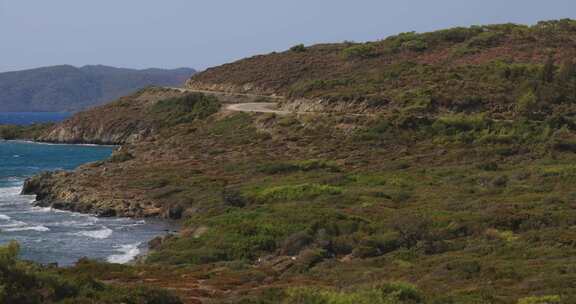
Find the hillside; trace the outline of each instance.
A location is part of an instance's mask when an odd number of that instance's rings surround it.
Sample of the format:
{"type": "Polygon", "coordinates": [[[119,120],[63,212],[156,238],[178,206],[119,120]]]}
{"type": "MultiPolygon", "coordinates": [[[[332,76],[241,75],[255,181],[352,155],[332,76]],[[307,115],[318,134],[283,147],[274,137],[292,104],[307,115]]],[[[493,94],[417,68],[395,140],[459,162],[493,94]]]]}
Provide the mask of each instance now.
{"type": "Polygon", "coordinates": [[[327,44],[308,47],[296,46],[289,51],[256,56],[210,69],[193,77],[188,81],[187,86],[196,89],[284,95],[292,100],[283,106],[290,109],[332,111],[336,108],[360,112],[375,112],[399,110],[423,114],[449,111],[486,113],[498,117],[510,117],[515,109],[517,100],[528,94],[534,94],[544,110],[552,112],[553,104],[576,101],[574,94],[575,80],[565,78],[574,67],[576,40],[576,21],[570,20],[540,22],[533,26],[509,24],[455,28],[422,34],[410,32],[392,36],[376,42],[327,44]],[[556,68],[563,71],[557,79],[542,80],[541,70],[547,62],[556,64],[556,68]],[[347,107],[337,107],[334,103],[346,103],[347,107]]]}
{"type": "MultiPolygon", "coordinates": [[[[74,172],[55,172],[39,175],[26,182],[24,192],[38,195],[38,205],[108,216],[158,217],[180,221],[181,233],[151,241],[151,252],[140,264],[110,273],[80,267],[69,270],[122,286],[131,286],[136,282],[170,289],[188,303],[330,303],[435,304],[439,303],[542,304],[572,303],[576,296],[575,228],[576,128],[572,98],[576,69],[571,69],[569,47],[575,37],[574,21],[545,22],[533,27],[508,25],[449,30],[424,34],[404,34],[413,37],[454,37],[455,33],[492,29],[511,29],[510,36],[499,36],[505,44],[456,55],[446,51],[461,45],[477,46],[473,39],[441,42],[413,50],[414,40],[391,53],[342,58],[346,44],[296,48],[286,53],[255,57],[212,69],[191,78],[188,88],[286,96],[282,106],[303,109],[314,108],[315,112],[281,115],[230,111],[217,96],[153,87],[85,112],[64,123],[44,129],[33,128],[27,136],[66,142],[114,142],[124,144],[107,160],[83,166],[74,172]],[[397,81],[370,82],[372,71],[394,72],[397,81]],[[326,84],[297,92],[293,85],[308,80],[326,84]],[[436,88],[432,99],[413,94],[423,88],[436,88]],[[381,96],[390,96],[390,103],[371,103],[381,96]],[[356,84],[335,81],[340,77],[353,77],[356,84]],[[472,92],[481,98],[457,102],[472,92]],[[397,96],[410,96],[405,104],[397,96]],[[350,112],[337,115],[331,109],[350,112]],[[370,115],[355,115],[359,109],[370,115]],[[345,99],[350,89],[354,98],[345,99]]],[[[371,52],[385,44],[395,37],[369,45],[371,52]]]]}
{"type": "Polygon", "coordinates": [[[137,70],[116,68],[104,66],[86,66],[79,68],[71,66],[55,66],[23,71],[0,73],[0,111],[7,112],[34,112],[39,111],[46,112],[77,111],[98,105],[132,93],[142,88],[150,85],[169,86],[181,86],[195,71],[191,69],[162,70],[158,69],[137,70]]]}

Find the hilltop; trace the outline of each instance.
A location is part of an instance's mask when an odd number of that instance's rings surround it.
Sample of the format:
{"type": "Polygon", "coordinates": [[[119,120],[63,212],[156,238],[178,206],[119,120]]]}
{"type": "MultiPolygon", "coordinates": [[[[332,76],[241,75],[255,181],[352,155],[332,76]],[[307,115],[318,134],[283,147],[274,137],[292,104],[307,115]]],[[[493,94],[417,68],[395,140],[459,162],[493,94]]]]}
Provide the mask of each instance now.
{"type": "Polygon", "coordinates": [[[36,126],[17,135],[58,142],[96,142],[121,144],[109,160],[85,165],[73,172],[52,172],[31,178],[26,184],[24,192],[37,195],[41,206],[112,216],[155,217],[177,220],[183,225],[179,234],[152,240],[150,254],[137,265],[106,274],[98,270],[110,266],[95,264],[69,270],[124,287],[140,283],[171,289],[187,303],[392,303],[397,304],[432,303],[571,303],[575,296],[575,237],[576,123],[573,110],[576,72],[572,67],[570,51],[576,38],[576,22],[568,20],[543,22],[535,26],[505,25],[453,29],[425,34],[404,34],[373,43],[297,46],[286,52],[246,59],[194,75],[186,86],[204,93],[166,88],[148,88],[101,107],[86,111],[63,123],[43,129],[36,126]],[[279,101],[283,109],[299,109],[298,114],[232,112],[224,103],[236,101],[279,101]]]}
{"type": "Polygon", "coordinates": [[[324,44],[307,47],[298,44],[288,51],[256,56],[210,69],[191,78],[187,84],[188,88],[232,92],[281,95],[292,99],[284,106],[290,109],[332,111],[336,109],[360,112],[378,112],[395,110],[423,114],[427,114],[450,111],[484,113],[499,117],[510,117],[515,110],[517,101],[524,96],[534,94],[544,110],[552,112],[553,104],[576,101],[574,80],[565,78],[574,68],[574,58],[576,46],[576,21],[566,19],[557,21],[545,21],[532,26],[508,24],[452,28],[428,33],[404,33],[386,38],[380,41],[361,43],[347,42],[335,44],[324,44]],[[555,79],[542,79],[541,69],[548,63],[563,71],[555,79]]]}
{"type": "Polygon", "coordinates": [[[181,86],[196,71],[186,68],[170,70],[154,69],[139,70],[109,67],[100,65],[96,66],[86,66],[79,68],[67,65],[63,65],[22,71],[0,73],[0,111],[7,112],[67,112],[73,112],[93,107],[129,94],[149,85],[170,86],[181,86]]]}

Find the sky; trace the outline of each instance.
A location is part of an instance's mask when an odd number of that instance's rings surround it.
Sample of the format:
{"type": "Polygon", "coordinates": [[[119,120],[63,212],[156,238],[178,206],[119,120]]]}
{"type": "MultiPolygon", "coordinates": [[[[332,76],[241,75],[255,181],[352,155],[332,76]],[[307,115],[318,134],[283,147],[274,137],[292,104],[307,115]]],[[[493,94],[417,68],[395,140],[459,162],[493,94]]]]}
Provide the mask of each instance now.
{"type": "Polygon", "coordinates": [[[486,0],[478,1],[454,0],[204,0],[0,0],[0,72],[63,64],[75,65],[100,64],[131,68],[164,68],[191,67],[201,70],[254,55],[284,50],[299,43],[310,44],[329,42],[378,40],[397,33],[411,31],[423,32],[450,27],[511,22],[529,24],[542,20],[576,18],[576,0],[486,0]]]}

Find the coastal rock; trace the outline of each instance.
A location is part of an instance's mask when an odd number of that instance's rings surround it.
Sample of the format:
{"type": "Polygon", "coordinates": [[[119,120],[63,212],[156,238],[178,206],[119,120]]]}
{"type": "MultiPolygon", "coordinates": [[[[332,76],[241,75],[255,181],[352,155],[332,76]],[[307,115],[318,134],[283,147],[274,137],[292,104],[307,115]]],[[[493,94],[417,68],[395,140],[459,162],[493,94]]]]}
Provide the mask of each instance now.
{"type": "Polygon", "coordinates": [[[155,132],[154,120],[147,113],[149,108],[161,100],[180,96],[184,94],[181,90],[166,88],[149,87],[133,95],[122,98],[117,101],[101,106],[89,111],[79,113],[71,118],[49,129],[35,139],[43,142],[76,144],[89,144],[118,145],[137,142],[151,135],[155,132]]]}

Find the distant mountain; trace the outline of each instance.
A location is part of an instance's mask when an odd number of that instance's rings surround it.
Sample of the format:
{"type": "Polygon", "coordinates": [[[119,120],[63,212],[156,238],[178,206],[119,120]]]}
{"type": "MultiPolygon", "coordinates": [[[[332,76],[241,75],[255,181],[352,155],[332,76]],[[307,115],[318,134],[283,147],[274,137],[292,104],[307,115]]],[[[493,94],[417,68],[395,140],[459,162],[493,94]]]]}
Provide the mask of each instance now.
{"type": "Polygon", "coordinates": [[[34,112],[39,111],[77,111],[89,108],[118,98],[132,93],[144,87],[152,85],[161,86],[181,86],[196,71],[188,68],[175,69],[171,70],[155,69],[135,70],[98,65],[94,66],[86,66],[79,68],[67,65],[62,65],[21,71],[0,73],[0,110],[5,112],[26,111],[34,112]]]}

